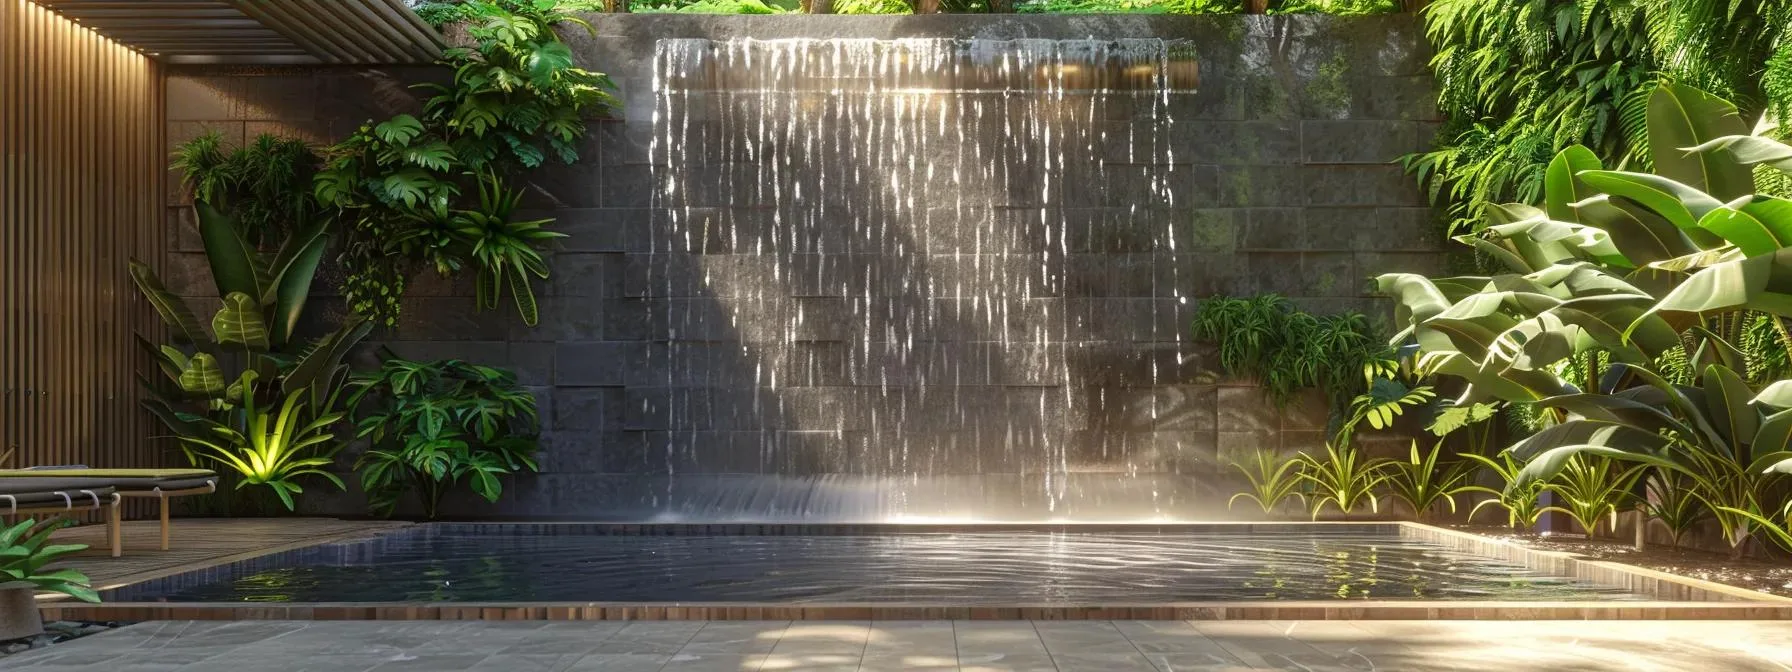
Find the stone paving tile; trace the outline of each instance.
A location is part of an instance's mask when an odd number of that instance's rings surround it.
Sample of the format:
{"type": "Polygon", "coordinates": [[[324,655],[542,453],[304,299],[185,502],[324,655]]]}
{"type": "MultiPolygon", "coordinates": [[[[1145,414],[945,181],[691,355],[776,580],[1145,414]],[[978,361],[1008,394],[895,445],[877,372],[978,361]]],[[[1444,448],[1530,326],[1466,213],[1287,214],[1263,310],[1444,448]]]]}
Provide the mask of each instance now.
{"type": "Polygon", "coordinates": [[[33,671],[180,672],[392,672],[402,670],[564,672],[604,670],[757,672],[925,670],[1078,672],[1288,670],[1307,672],[1484,671],[1544,670],[1569,672],[1623,670],[1672,672],[1787,671],[1792,657],[1792,624],[1764,622],[1126,622],[938,622],[851,622],[411,623],[326,622],[146,623],[3,659],[0,668],[33,671]]]}
{"type": "Polygon", "coordinates": [[[682,652],[671,657],[662,669],[667,671],[690,672],[731,672],[756,671],[761,669],[769,655],[765,653],[739,654],[691,654],[682,652]]]}
{"type": "Polygon", "coordinates": [[[989,653],[977,654],[961,653],[959,657],[960,669],[966,672],[1056,672],[1058,668],[1049,656],[1043,655],[989,653]]]}

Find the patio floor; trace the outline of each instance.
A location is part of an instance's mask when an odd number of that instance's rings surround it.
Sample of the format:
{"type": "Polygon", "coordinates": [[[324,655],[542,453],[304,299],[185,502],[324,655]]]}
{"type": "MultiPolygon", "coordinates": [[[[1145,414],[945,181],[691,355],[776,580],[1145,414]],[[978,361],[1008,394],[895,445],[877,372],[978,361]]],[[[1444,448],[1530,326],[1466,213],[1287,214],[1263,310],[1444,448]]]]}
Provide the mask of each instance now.
{"type": "Polygon", "coordinates": [[[170,551],[160,551],[159,521],[127,521],[123,528],[124,555],[115,559],[107,554],[106,525],[96,524],[61,530],[54,535],[55,543],[89,544],[89,550],[60,564],[86,573],[98,589],[216,565],[251,557],[407,525],[399,521],[356,521],[297,517],[293,518],[177,519],[173,522],[170,551]]]}
{"type": "Polygon", "coordinates": [[[148,622],[5,659],[7,669],[212,672],[460,670],[526,671],[793,670],[1047,670],[1103,672],[1209,670],[1627,670],[1743,671],[1787,669],[1792,657],[1792,622],[1336,622],[948,621],[874,622],[260,622],[148,622]]]}

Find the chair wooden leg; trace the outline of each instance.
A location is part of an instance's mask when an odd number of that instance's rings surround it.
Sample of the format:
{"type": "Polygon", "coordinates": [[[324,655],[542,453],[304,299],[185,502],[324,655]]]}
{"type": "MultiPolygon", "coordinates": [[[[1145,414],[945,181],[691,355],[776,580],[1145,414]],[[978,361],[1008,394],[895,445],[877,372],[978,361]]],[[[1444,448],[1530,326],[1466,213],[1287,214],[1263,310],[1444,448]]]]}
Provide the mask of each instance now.
{"type": "Polygon", "coordinates": [[[166,551],[170,549],[170,502],[168,497],[160,497],[160,518],[161,550],[166,551]]]}
{"type": "Polygon", "coordinates": [[[111,546],[111,556],[116,558],[122,556],[122,526],[121,513],[118,501],[115,497],[109,508],[109,530],[111,546]]]}

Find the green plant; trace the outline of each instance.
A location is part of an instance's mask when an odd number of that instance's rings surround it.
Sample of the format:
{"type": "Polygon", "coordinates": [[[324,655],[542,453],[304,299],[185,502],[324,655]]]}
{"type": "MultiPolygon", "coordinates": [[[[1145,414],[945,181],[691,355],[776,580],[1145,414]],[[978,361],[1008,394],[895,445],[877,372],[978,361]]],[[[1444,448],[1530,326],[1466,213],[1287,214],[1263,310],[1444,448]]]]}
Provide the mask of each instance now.
{"type": "Polygon", "coordinates": [[[169,382],[161,386],[141,378],[147,397],[142,404],[180,436],[209,436],[212,431],[199,420],[230,421],[233,412],[253,399],[267,406],[274,398],[304,390],[315,410],[341,386],[347,374],[341,360],[372,328],[363,320],[355,320],[308,344],[294,338],[326,240],[321,223],[293,233],[272,256],[257,251],[234,220],[202,201],[195,204],[201,235],[222,305],[206,328],[185,301],[169,292],[151,268],[133,259],[128,271],[139,289],[167,326],[173,345],[157,345],[139,337],[138,341],[169,382]]]}
{"type": "Polygon", "coordinates": [[[426,516],[434,519],[442,496],[464,479],[475,493],[493,503],[502,495],[501,475],[537,469],[534,459],[539,423],[534,396],[516,384],[514,373],[455,360],[414,362],[386,354],[380,370],[356,376],[351,406],[368,411],[356,420],[359,435],[371,440],[372,446],[355,465],[374,512],[388,516],[413,487],[419,494],[426,516]]]}
{"type": "Polygon", "coordinates": [[[1380,512],[1376,489],[1389,478],[1387,459],[1367,458],[1354,446],[1332,443],[1327,443],[1324,457],[1302,453],[1298,458],[1301,463],[1299,475],[1310,487],[1309,507],[1312,517],[1316,520],[1327,504],[1332,504],[1342,513],[1348,515],[1366,503],[1372,512],[1380,512]]]}
{"type": "Polygon", "coordinates": [[[672,13],[738,15],[756,15],[789,13],[797,10],[796,3],[765,2],[761,0],[697,0],[691,1],[663,2],[630,7],[630,11],[636,13],[672,13]]]}
{"type": "Polygon", "coordinates": [[[1478,454],[1461,454],[1462,458],[1476,462],[1500,479],[1503,487],[1497,488],[1475,485],[1463,488],[1462,492],[1482,492],[1493,496],[1477,503],[1470,511],[1468,518],[1471,522],[1483,507],[1496,506],[1507,511],[1507,526],[1514,528],[1527,528],[1536,525],[1543,513],[1540,499],[1546,483],[1540,480],[1520,478],[1525,463],[1506,452],[1500,452],[1496,458],[1478,454]]]}
{"type": "MultiPolygon", "coordinates": [[[[333,463],[333,455],[340,450],[332,426],[343,418],[343,414],[335,409],[340,391],[338,387],[318,407],[307,409],[308,390],[300,389],[287,392],[277,408],[258,405],[252,389],[244,392],[239,424],[200,418],[194,420],[206,431],[176,436],[193,464],[211,461],[233,470],[242,477],[236,486],[263,485],[271,489],[289,511],[295,508],[293,496],[304,491],[296,481],[302,476],[319,476],[343,489],[343,483],[338,477],[322,468],[333,463]]],[[[253,388],[256,382],[251,377],[246,386],[253,388]]]]}
{"type": "Polygon", "coordinates": [[[1403,415],[1407,407],[1423,407],[1432,404],[1436,396],[1431,387],[1422,385],[1410,388],[1402,381],[1389,378],[1373,378],[1364,394],[1359,395],[1352,400],[1348,419],[1341,424],[1333,440],[1338,443],[1349,443],[1358,427],[1366,421],[1373,429],[1379,430],[1392,428],[1395,418],[1403,415]]]}
{"type": "Polygon", "coordinates": [[[1408,459],[1404,461],[1390,461],[1386,464],[1387,472],[1386,486],[1389,496],[1404,502],[1419,518],[1428,518],[1441,504],[1446,504],[1451,512],[1457,511],[1455,496],[1464,491],[1471,472],[1469,463],[1459,459],[1440,465],[1440,457],[1443,452],[1443,441],[1434,442],[1430,450],[1421,455],[1416,440],[1411,443],[1408,459]]]}
{"type": "Polygon", "coordinates": [[[1302,489],[1305,483],[1300,474],[1303,463],[1298,456],[1289,457],[1271,450],[1258,450],[1253,453],[1253,460],[1248,464],[1235,461],[1231,463],[1246,479],[1250,487],[1249,491],[1234,494],[1228,501],[1228,510],[1241,498],[1253,501],[1267,514],[1272,514],[1281,507],[1283,502],[1291,498],[1306,502],[1302,489]]]}
{"type": "Polygon", "coordinates": [[[1388,349],[1381,343],[1365,317],[1355,312],[1321,317],[1296,309],[1291,301],[1274,294],[1263,294],[1247,298],[1213,297],[1199,303],[1193,322],[1194,338],[1217,344],[1220,367],[1234,377],[1257,378],[1272,401],[1282,407],[1302,388],[1319,388],[1325,392],[1336,407],[1359,395],[1367,383],[1361,373],[1368,362],[1385,357],[1388,349]]]}
{"type": "Polygon", "coordinates": [[[1752,112],[1773,108],[1783,116],[1792,100],[1792,49],[1785,32],[1792,23],[1792,4],[1779,1],[1740,4],[1734,0],[1434,0],[1424,12],[1427,33],[1436,53],[1431,64],[1439,82],[1439,106],[1448,119],[1435,150],[1402,158],[1403,163],[1429,188],[1435,202],[1448,204],[1452,234],[1472,231],[1482,222],[1488,206],[1507,201],[1537,202],[1542,193],[1546,166],[1558,151],[1577,144],[1590,147],[1594,158],[1625,169],[1647,169],[1656,158],[1690,145],[1653,146],[1644,132],[1648,93],[1660,79],[1697,86],[1743,103],[1752,112]]]}
{"type": "Polygon", "coordinates": [[[1686,482],[1687,478],[1671,470],[1648,469],[1644,478],[1645,488],[1645,497],[1642,507],[1645,514],[1669,530],[1672,545],[1678,547],[1685,534],[1708,517],[1709,513],[1686,482]]]}
{"type": "Polygon", "coordinates": [[[316,206],[309,189],[320,159],[304,141],[267,134],[260,134],[249,144],[233,149],[225,148],[222,133],[213,130],[178,145],[171,166],[182,174],[182,182],[196,202],[208,203],[231,219],[251,244],[260,245],[282,240],[304,229],[309,229],[316,218],[316,206]]]}
{"type": "Polygon", "coordinates": [[[453,235],[469,250],[465,256],[473,261],[478,270],[476,287],[479,307],[496,308],[508,282],[509,291],[525,324],[534,325],[538,320],[538,310],[529,276],[545,280],[549,273],[546,263],[535,246],[564,234],[547,231],[541,227],[552,219],[515,221],[513,217],[522,198],[522,191],[507,191],[495,175],[489,175],[480,181],[480,208],[459,211],[453,219],[453,235]]]}
{"type": "Polygon", "coordinates": [[[67,556],[88,549],[86,545],[49,544],[53,531],[72,525],[73,521],[64,520],[48,521],[41,525],[34,519],[25,519],[0,531],[0,585],[23,584],[37,590],[64,594],[86,602],[97,603],[101,600],[92,588],[86,575],[74,569],[45,570],[49,564],[67,556]]]}
{"type": "MultiPolygon", "coordinates": [[[[379,123],[370,122],[327,151],[326,162],[313,181],[315,198],[339,213],[347,231],[340,258],[349,273],[343,285],[351,310],[395,326],[407,280],[415,264],[425,264],[447,274],[467,268],[488,276],[516,278],[511,268],[488,268],[483,247],[465,245],[451,227],[451,213],[463,202],[468,181],[496,180],[544,164],[550,156],[569,164],[578,160],[577,144],[586,132],[585,117],[615,109],[614,85],[605,75],[575,67],[571,50],[553,29],[558,25],[590,26],[557,4],[469,0],[455,5],[454,18],[465,21],[475,47],[446,50],[441,63],[454,71],[452,85],[418,85],[434,92],[421,116],[401,115],[379,123]]],[[[509,213],[485,212],[487,216],[508,220],[509,213]]],[[[533,306],[519,293],[518,308],[533,306]]],[[[489,205],[480,185],[481,203],[467,208],[489,205]]],[[[533,313],[524,312],[525,320],[533,324],[533,313]]]]}
{"type": "Polygon", "coordinates": [[[1544,485],[1544,490],[1551,493],[1563,503],[1544,507],[1543,511],[1559,511],[1570,516],[1588,537],[1595,535],[1601,519],[1609,519],[1611,527],[1615,529],[1619,508],[1628,508],[1635,483],[1645,468],[1641,465],[1620,466],[1616,460],[1592,455],[1577,455],[1566,462],[1553,480],[1544,485]]]}

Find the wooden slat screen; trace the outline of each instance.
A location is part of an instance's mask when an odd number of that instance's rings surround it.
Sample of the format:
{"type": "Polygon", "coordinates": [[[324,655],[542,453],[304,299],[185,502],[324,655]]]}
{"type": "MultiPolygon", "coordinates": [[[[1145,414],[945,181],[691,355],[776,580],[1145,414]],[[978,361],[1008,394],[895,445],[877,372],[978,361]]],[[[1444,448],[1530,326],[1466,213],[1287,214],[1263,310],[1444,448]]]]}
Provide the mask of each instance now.
{"type": "Polygon", "coordinates": [[[134,372],[146,362],[131,338],[135,332],[158,340],[162,330],[152,311],[137,296],[125,268],[132,255],[159,267],[166,241],[159,208],[168,174],[163,149],[163,97],[158,66],[152,59],[106,39],[27,0],[0,0],[0,254],[0,452],[16,450],[6,466],[78,463],[110,467],[162,466],[172,457],[150,437],[163,433],[139,407],[134,372]]]}

